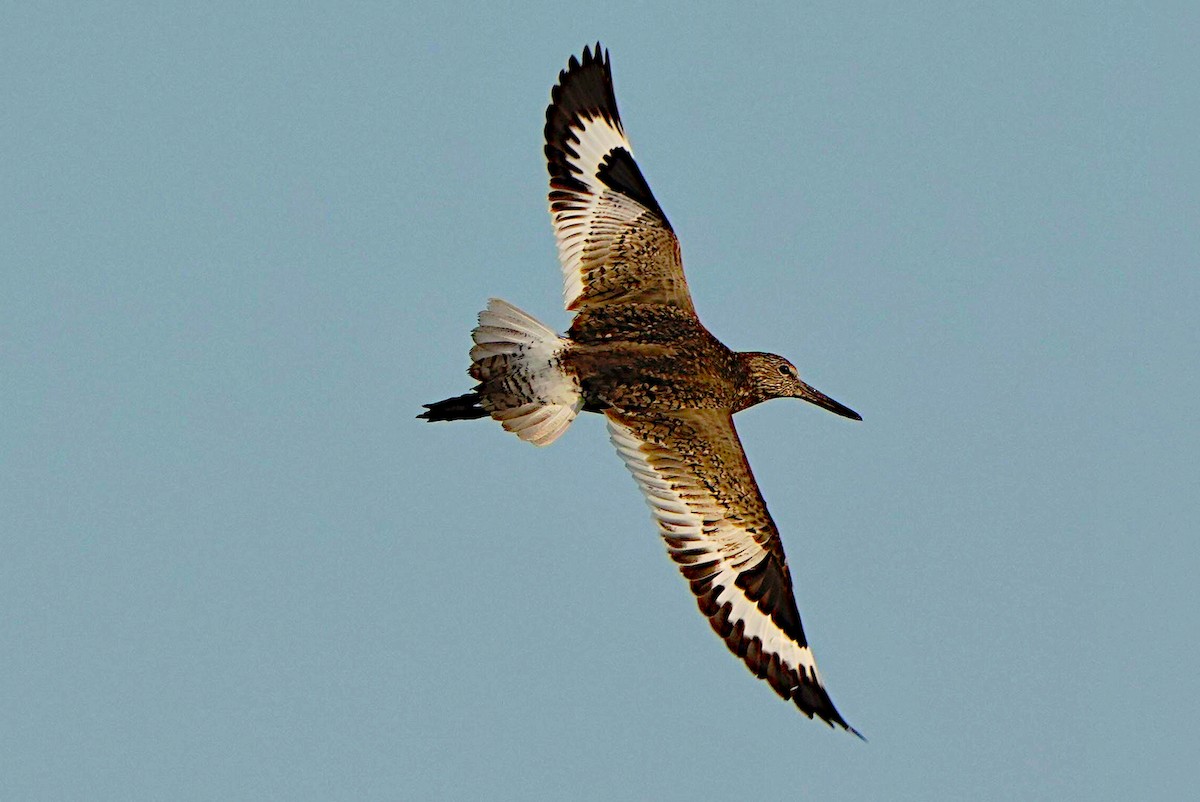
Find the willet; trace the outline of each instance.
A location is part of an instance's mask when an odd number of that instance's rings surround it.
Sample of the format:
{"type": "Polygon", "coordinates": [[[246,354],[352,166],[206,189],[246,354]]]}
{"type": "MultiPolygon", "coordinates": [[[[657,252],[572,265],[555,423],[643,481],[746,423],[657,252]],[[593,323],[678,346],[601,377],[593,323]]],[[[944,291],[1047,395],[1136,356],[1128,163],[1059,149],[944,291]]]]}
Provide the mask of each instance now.
{"type": "Polygon", "coordinates": [[[858,734],[839,714],[824,687],[801,622],[780,537],[753,476],[732,420],[732,414],[772,398],[796,397],[857,421],[861,416],[804,383],[790,361],[770,353],[732,351],[717,340],[697,319],[684,276],[678,240],[633,158],[617,108],[608,54],[596,43],[561,72],[546,114],[545,149],[550,177],[549,203],[564,279],[564,304],[576,314],[565,338],[503,300],[491,299],[474,329],[469,373],[479,384],[469,393],[425,406],[429,422],[491,417],[524,440],[544,446],[558,438],[581,410],[605,414],[612,441],[645,496],[666,546],[715,631],[751,671],[806,714],[858,734]]]}

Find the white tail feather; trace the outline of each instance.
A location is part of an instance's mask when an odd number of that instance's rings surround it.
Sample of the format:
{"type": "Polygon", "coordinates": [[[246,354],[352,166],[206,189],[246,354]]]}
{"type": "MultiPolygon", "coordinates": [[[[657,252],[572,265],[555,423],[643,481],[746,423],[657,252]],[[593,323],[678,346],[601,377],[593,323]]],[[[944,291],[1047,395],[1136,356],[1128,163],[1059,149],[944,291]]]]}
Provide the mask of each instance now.
{"type": "Polygon", "coordinates": [[[583,403],[578,378],[564,370],[561,358],[569,343],[531,316],[500,299],[490,299],[487,307],[479,316],[479,325],[473,332],[474,345],[470,353],[473,362],[471,373],[480,383],[480,404],[496,421],[522,439],[540,446],[548,445],[560,436],[575,418],[583,403]]]}

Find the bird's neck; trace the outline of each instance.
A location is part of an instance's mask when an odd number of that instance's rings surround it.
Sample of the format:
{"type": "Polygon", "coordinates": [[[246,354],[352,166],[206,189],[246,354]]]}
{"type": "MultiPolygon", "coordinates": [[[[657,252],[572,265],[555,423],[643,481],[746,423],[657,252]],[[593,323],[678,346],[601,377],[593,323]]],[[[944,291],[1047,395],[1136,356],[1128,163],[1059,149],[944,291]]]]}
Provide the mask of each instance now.
{"type": "Polygon", "coordinates": [[[734,356],[737,364],[736,377],[732,410],[735,413],[763,402],[773,397],[770,393],[765,390],[757,379],[758,373],[754,368],[754,364],[760,357],[759,352],[735,352],[734,356]]]}

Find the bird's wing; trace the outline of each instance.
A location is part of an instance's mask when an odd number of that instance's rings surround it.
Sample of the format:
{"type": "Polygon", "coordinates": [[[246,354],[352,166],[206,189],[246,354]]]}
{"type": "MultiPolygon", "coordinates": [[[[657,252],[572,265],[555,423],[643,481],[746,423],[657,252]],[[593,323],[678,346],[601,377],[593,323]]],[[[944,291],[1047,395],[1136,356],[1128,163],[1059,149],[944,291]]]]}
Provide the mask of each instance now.
{"type": "Polygon", "coordinates": [[[629,413],[611,409],[606,412],[610,437],[645,496],[672,559],[676,562],[714,630],[755,675],[767,681],[783,699],[792,701],[802,712],[859,734],[842,719],[824,688],[802,626],[781,541],[751,471],[730,414],[716,409],[650,413],[629,413]]]}
{"type": "Polygon", "coordinates": [[[584,48],[581,61],[572,56],[566,70],[561,72],[546,114],[545,149],[550,177],[549,203],[564,277],[564,301],[568,311],[621,303],[651,303],[675,305],[690,313],[694,311],[685,280],[677,238],[633,158],[617,108],[608,55],[597,42],[595,50],[584,48]]]}

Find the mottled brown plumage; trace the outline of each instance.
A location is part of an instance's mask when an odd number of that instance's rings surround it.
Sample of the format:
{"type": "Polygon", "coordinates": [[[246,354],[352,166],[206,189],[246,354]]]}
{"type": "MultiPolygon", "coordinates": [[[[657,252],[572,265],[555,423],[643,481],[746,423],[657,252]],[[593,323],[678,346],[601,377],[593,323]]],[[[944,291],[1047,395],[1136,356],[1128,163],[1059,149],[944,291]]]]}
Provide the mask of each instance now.
{"type": "Polygon", "coordinates": [[[479,382],[473,393],[430,405],[423,417],[436,421],[490,415],[522,438],[543,446],[560,436],[580,410],[605,413],[613,443],[645,495],[665,543],[714,630],[751,670],[806,714],[850,730],[823,687],[802,626],[781,541],[747,461],[732,420],[732,414],[772,398],[796,397],[852,419],[860,416],[802,382],[794,366],[780,355],[734,351],[721,344],[698,320],[686,285],[677,238],[632,156],[617,109],[608,58],[596,44],[561,73],[546,115],[545,150],[551,178],[549,200],[563,272],[565,306],[576,314],[566,337],[562,339],[514,306],[492,299],[473,335],[471,375],[479,382]]]}

